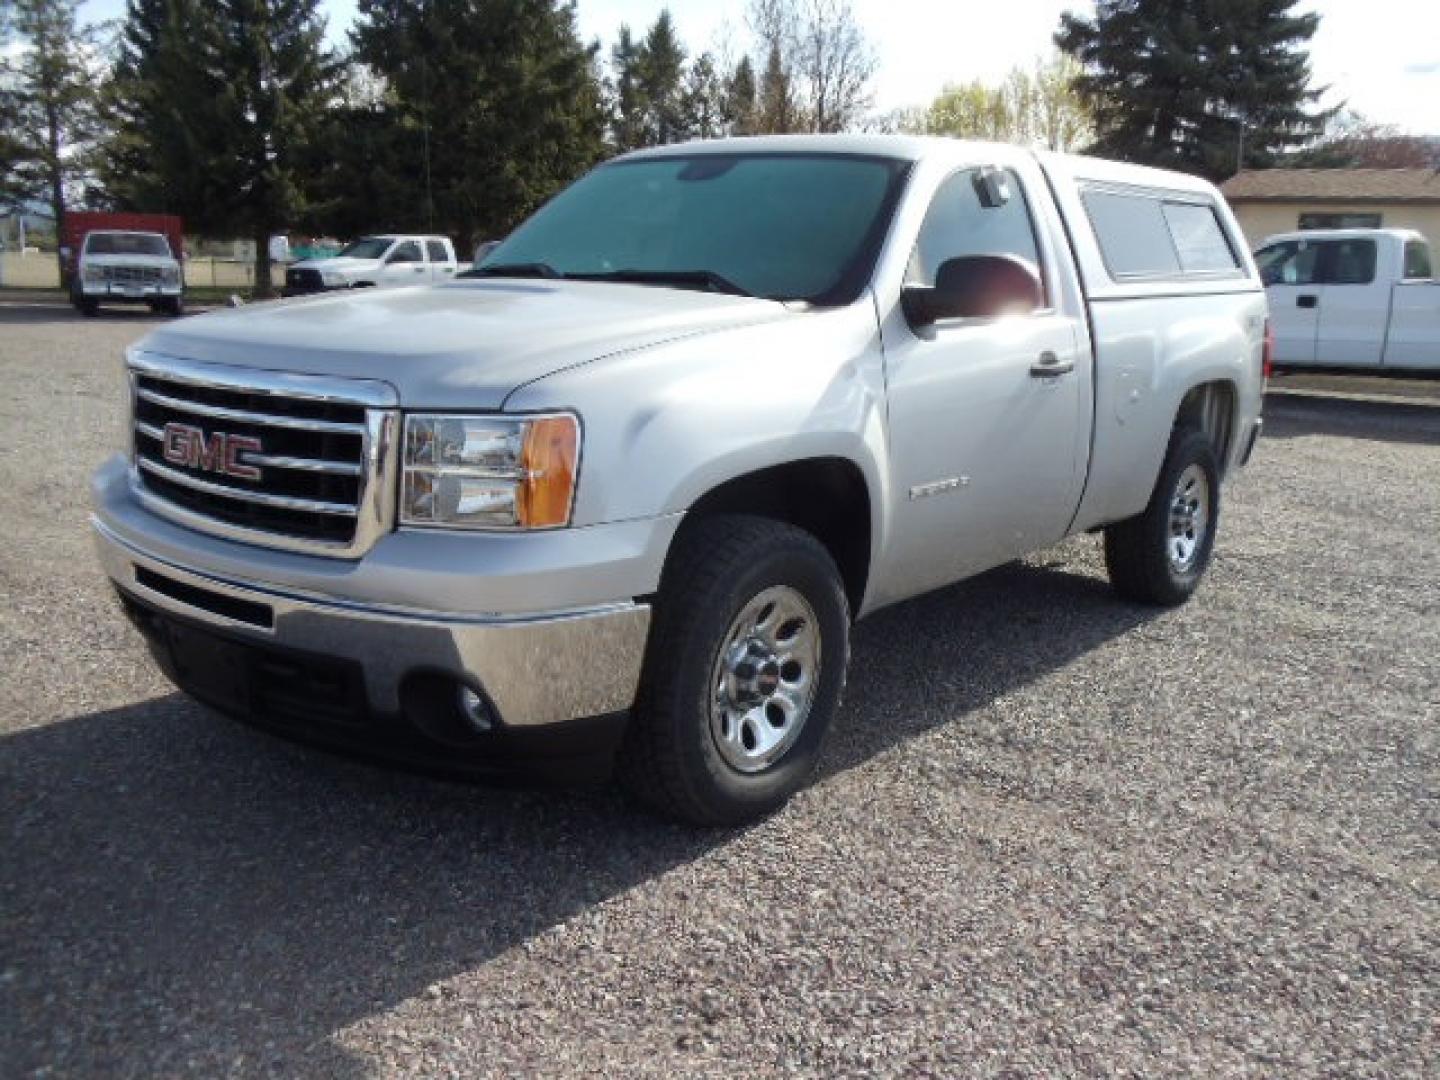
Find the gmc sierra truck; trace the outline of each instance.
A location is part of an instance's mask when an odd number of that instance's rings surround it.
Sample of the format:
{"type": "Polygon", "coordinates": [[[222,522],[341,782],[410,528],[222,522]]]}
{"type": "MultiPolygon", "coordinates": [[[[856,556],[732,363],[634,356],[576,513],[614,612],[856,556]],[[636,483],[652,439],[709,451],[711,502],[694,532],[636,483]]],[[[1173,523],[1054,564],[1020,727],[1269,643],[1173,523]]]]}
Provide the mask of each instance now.
{"type": "Polygon", "coordinates": [[[1193,594],[1212,556],[1225,477],[1249,457],[1259,431],[1268,324],[1263,289],[1234,220],[1211,184],[1167,172],[980,143],[883,136],[807,136],[711,141],[632,153],[596,168],[537,212],[466,275],[446,284],[257,305],[167,324],[127,351],[132,444],[94,476],[94,527],[102,564],[158,661],[181,688],[218,709],[293,736],[454,772],[544,764],[575,777],[611,769],[653,808],[698,824],[743,822],[775,809],[806,780],[841,701],[853,620],[1085,531],[1101,531],[1113,586],[1132,601],[1175,606],[1193,594]]]}

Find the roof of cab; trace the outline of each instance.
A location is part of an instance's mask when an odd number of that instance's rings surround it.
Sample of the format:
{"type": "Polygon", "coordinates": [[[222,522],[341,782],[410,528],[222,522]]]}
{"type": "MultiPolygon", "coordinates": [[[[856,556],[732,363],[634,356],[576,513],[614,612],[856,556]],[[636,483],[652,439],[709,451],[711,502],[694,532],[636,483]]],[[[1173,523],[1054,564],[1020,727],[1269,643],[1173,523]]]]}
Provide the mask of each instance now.
{"type": "Polygon", "coordinates": [[[1261,242],[1262,246],[1274,243],[1296,240],[1309,240],[1313,241],[1330,240],[1390,238],[1401,242],[1426,239],[1423,234],[1414,229],[1402,228],[1373,228],[1355,227],[1345,228],[1294,230],[1266,236],[1261,242]]]}
{"type": "Polygon", "coordinates": [[[1000,165],[1024,156],[1039,160],[1048,172],[1077,180],[1213,194],[1216,189],[1204,178],[1148,167],[1050,151],[1036,151],[1012,144],[931,136],[888,134],[788,134],[691,141],[633,151],[612,160],[628,161],[667,157],[678,154],[768,153],[825,153],[880,156],[911,161],[935,157],[946,160],[982,163],[989,159],[1000,165]]]}

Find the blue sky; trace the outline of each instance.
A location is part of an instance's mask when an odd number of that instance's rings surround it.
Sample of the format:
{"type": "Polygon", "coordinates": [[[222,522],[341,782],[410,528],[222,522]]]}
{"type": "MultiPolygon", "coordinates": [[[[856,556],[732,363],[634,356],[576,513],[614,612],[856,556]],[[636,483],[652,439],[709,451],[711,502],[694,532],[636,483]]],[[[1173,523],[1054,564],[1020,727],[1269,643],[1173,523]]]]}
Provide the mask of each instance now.
{"type": "MultiPolygon", "coordinates": [[[[880,65],[875,84],[877,105],[885,109],[925,103],[948,82],[973,78],[998,79],[1012,64],[1025,63],[1046,51],[1062,10],[1091,8],[1090,0],[1009,0],[998,6],[991,0],[850,0],[860,22],[878,52],[880,65]]],[[[1414,133],[1440,135],[1440,0],[1304,0],[1300,9],[1319,11],[1323,19],[1311,49],[1317,83],[1332,87],[1328,102],[1344,100],[1377,121],[1396,124],[1414,133]]],[[[721,45],[728,36],[736,53],[744,46],[747,0],[578,0],[580,30],[588,38],[598,37],[608,46],[622,22],[638,29],[650,23],[668,5],[688,45],[696,51],[721,45]]],[[[355,12],[355,0],[325,0],[332,40],[342,41],[355,12]]],[[[124,0],[88,0],[82,11],[90,19],[113,18],[124,12],[124,0]]]]}

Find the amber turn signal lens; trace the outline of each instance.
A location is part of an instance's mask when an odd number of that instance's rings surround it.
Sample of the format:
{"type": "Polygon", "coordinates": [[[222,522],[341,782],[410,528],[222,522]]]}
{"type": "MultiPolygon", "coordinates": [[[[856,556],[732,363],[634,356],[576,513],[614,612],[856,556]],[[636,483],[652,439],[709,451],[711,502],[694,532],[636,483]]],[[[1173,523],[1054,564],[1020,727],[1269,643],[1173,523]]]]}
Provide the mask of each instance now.
{"type": "Polygon", "coordinates": [[[566,526],[570,521],[578,464],[579,432],[577,418],[567,415],[538,418],[528,423],[521,453],[522,480],[518,507],[520,524],[528,529],[566,526]]]}

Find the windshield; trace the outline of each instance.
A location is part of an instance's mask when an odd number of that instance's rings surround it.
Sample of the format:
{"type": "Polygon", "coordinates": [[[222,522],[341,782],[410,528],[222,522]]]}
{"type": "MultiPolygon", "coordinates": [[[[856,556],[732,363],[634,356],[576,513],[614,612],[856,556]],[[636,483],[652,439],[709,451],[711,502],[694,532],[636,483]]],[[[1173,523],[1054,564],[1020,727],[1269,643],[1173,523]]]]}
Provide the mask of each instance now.
{"type": "Polygon", "coordinates": [[[679,155],[616,162],[596,169],[547,204],[486,257],[473,276],[509,273],[549,277],[582,277],[745,293],[772,299],[801,299],[821,304],[844,304],[856,299],[868,279],[908,168],[907,162],[887,158],[842,154],[760,153],[679,155]]]}
{"type": "Polygon", "coordinates": [[[136,255],[169,257],[171,253],[165,237],[159,234],[149,233],[91,233],[87,239],[86,250],[87,254],[108,255],[136,255]]]}
{"type": "Polygon", "coordinates": [[[380,259],[393,243],[395,239],[384,237],[365,237],[346,246],[339,252],[339,256],[363,259],[380,259]]]}

